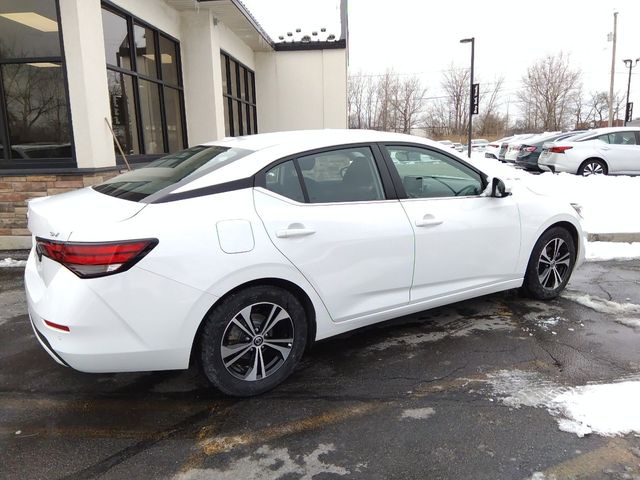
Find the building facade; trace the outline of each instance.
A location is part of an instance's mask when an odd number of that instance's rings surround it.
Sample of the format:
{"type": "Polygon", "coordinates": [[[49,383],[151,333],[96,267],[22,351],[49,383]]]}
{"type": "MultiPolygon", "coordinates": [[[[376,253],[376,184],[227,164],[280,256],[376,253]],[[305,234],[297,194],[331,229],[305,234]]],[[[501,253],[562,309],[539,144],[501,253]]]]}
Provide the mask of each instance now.
{"type": "Polygon", "coordinates": [[[291,32],[274,41],[239,0],[1,0],[0,5],[0,249],[29,248],[30,238],[26,225],[26,201],[30,198],[48,195],[98,183],[119,173],[127,160],[133,167],[195,144],[226,137],[284,130],[319,128],[347,128],[347,31],[346,4],[341,5],[341,31],[291,32]]]}

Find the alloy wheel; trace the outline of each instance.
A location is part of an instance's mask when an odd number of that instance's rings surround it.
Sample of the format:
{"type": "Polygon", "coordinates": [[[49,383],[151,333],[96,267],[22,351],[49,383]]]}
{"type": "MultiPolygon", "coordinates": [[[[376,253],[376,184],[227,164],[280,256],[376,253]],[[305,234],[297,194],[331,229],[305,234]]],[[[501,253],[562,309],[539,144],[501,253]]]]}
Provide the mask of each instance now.
{"type": "Polygon", "coordinates": [[[549,241],[542,250],[538,262],[538,276],[541,286],[547,290],[555,290],[560,287],[570,272],[571,262],[571,254],[568,246],[566,242],[560,238],[555,237],[549,241]]]}
{"type": "Polygon", "coordinates": [[[594,162],[585,165],[583,169],[583,176],[600,175],[604,175],[604,169],[603,167],[600,163],[594,162]]]}
{"type": "Polygon", "coordinates": [[[220,352],[224,366],[229,373],[240,380],[251,381],[261,380],[273,374],[284,364],[292,350],[294,339],[294,326],[293,321],[285,309],[273,303],[261,302],[246,307],[232,317],[225,330],[222,338],[220,352]]]}

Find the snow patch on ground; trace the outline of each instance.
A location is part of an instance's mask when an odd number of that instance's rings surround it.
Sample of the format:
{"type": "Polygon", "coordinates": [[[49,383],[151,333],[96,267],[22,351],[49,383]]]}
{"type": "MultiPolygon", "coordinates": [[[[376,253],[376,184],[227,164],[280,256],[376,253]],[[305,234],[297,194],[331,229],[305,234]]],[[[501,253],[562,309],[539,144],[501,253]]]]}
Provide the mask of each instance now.
{"type": "Polygon", "coordinates": [[[403,411],[400,418],[403,419],[418,419],[422,420],[430,418],[435,412],[434,408],[428,407],[424,407],[426,408],[407,409],[403,411]]]}
{"type": "Polygon", "coordinates": [[[589,261],[604,261],[616,259],[617,260],[628,260],[640,258],[640,242],[627,243],[611,242],[588,242],[586,245],[586,259],[589,261]]]}
{"type": "Polygon", "coordinates": [[[565,291],[561,296],[603,314],[620,315],[627,315],[640,314],[640,305],[629,303],[620,303],[603,299],[598,297],[571,291],[565,291]]]}
{"type": "Polygon", "coordinates": [[[0,268],[6,268],[25,267],[27,262],[24,260],[15,260],[9,257],[2,260],[0,260],[0,268]]]}
{"type": "Polygon", "coordinates": [[[639,328],[640,330],[640,318],[628,318],[625,317],[621,318],[617,318],[616,321],[617,322],[623,325],[633,328],[639,328]]]}
{"type": "MultiPolygon", "coordinates": [[[[352,472],[343,467],[324,462],[320,457],[336,450],[333,444],[320,444],[315,450],[306,455],[292,456],[287,448],[272,448],[267,445],[262,446],[251,455],[234,460],[225,468],[196,469],[174,476],[175,480],[207,480],[211,479],[222,480],[268,480],[276,478],[294,478],[302,480],[312,480],[316,475],[329,474],[344,476],[352,472]]],[[[359,471],[364,465],[357,465],[355,471],[359,471]]]]}
{"type": "Polygon", "coordinates": [[[464,318],[458,315],[452,315],[445,318],[435,318],[432,323],[427,324],[424,328],[437,329],[437,331],[429,331],[425,333],[409,333],[389,338],[368,347],[368,350],[381,351],[392,347],[401,346],[418,346],[422,344],[436,342],[449,337],[464,337],[477,332],[496,331],[510,331],[516,328],[515,324],[511,321],[510,317],[494,311],[486,313],[486,318],[477,318],[483,314],[472,317],[464,318]]]}
{"type": "Polygon", "coordinates": [[[618,382],[606,384],[593,384],[574,387],[562,386],[552,381],[541,378],[539,374],[531,372],[505,370],[489,376],[488,381],[502,403],[513,408],[524,406],[544,408],[557,419],[559,430],[574,433],[580,437],[591,433],[607,436],[614,436],[640,432],[640,414],[637,407],[637,399],[640,395],[640,379],[632,377],[618,382]]]}

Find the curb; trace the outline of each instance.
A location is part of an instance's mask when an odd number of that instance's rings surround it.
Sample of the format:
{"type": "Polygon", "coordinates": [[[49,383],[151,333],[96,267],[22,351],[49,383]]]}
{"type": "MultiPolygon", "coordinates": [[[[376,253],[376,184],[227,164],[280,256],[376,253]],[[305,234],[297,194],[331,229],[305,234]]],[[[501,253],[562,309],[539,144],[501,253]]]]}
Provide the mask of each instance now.
{"type": "Polygon", "coordinates": [[[10,258],[14,260],[27,260],[29,254],[29,250],[0,250],[0,261],[6,258],[10,258]]]}
{"type": "Polygon", "coordinates": [[[623,233],[588,233],[588,242],[618,242],[625,243],[640,242],[640,232],[627,232],[623,233]]]}

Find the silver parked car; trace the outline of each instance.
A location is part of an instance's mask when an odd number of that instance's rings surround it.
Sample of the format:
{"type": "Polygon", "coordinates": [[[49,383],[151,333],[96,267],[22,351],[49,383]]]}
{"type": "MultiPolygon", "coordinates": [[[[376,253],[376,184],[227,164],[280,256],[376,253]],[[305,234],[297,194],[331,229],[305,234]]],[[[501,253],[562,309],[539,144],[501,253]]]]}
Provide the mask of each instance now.
{"type": "Polygon", "coordinates": [[[572,173],[585,176],[594,175],[640,175],[640,127],[611,127],[596,129],[568,139],[544,145],[538,161],[538,166],[544,171],[572,173]]]}

